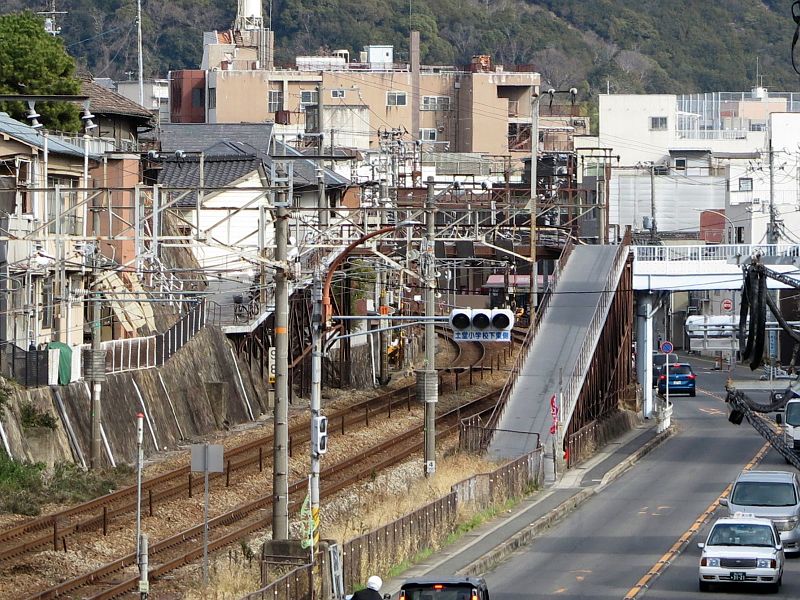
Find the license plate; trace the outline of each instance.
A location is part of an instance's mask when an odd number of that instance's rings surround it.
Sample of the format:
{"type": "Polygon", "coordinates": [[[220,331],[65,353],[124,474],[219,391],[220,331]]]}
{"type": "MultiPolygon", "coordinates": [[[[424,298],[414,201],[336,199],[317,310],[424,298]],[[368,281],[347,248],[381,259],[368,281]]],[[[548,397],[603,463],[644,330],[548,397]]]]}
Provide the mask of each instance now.
{"type": "Polygon", "coordinates": [[[745,581],[746,579],[746,573],[744,572],[731,572],[730,575],[730,580],[733,581],[745,581]]]}

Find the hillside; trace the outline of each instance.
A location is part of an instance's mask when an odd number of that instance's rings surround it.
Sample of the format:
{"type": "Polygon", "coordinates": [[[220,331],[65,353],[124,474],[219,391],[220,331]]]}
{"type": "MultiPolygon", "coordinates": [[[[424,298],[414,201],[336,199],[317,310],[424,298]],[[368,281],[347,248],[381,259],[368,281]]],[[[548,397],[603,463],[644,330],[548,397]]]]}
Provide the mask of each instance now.
{"type": "MultiPolygon", "coordinates": [[[[273,24],[276,34],[276,55],[280,64],[291,64],[295,55],[342,48],[355,52],[368,43],[393,43],[400,61],[407,56],[409,22],[421,31],[423,62],[430,64],[466,64],[473,54],[491,54],[497,64],[532,64],[554,88],[577,86],[585,99],[609,87],[614,92],[686,92],[747,89],[755,83],[757,57],[764,85],[775,90],[797,90],[799,81],[790,64],[790,43],[794,29],[788,0],[689,0],[670,2],[657,0],[383,0],[273,0],[273,24]]],[[[94,75],[124,79],[137,69],[136,51],[135,0],[57,0],[56,9],[69,12],[59,18],[64,43],[80,64],[94,75]]],[[[144,0],[145,76],[165,76],[169,69],[196,67],[202,57],[202,31],[228,28],[235,17],[236,0],[144,0]]],[[[45,8],[46,0],[4,0],[0,12],[45,8]]]]}

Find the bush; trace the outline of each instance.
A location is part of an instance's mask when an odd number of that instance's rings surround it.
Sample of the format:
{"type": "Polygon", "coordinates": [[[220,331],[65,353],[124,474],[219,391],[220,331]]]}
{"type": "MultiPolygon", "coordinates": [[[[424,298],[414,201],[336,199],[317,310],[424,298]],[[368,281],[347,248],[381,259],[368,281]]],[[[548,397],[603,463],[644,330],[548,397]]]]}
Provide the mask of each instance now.
{"type": "Polygon", "coordinates": [[[37,410],[29,401],[20,405],[20,419],[23,428],[27,429],[40,427],[55,430],[57,425],[56,419],[51,414],[37,410]]]}
{"type": "Polygon", "coordinates": [[[53,502],[58,503],[72,503],[86,501],[111,492],[132,472],[126,465],[113,470],[85,472],[71,463],[60,463],[55,465],[52,473],[46,473],[45,464],[14,461],[2,450],[0,450],[0,511],[33,516],[40,514],[42,504],[53,502]]]}

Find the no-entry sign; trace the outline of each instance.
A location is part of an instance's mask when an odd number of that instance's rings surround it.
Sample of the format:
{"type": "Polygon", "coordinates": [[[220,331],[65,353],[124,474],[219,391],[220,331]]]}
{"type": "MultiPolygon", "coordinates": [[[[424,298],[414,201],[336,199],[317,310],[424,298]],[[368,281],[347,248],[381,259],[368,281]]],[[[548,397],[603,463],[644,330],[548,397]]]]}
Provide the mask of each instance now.
{"type": "Polygon", "coordinates": [[[722,310],[726,311],[730,311],[733,307],[733,303],[731,299],[727,298],[722,301],[721,306],[722,310]]]}

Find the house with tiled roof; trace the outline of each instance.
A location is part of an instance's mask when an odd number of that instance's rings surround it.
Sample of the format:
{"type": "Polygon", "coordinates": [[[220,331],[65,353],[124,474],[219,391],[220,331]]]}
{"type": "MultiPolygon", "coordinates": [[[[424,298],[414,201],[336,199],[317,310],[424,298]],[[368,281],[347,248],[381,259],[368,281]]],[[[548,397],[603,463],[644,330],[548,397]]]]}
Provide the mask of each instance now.
{"type": "Polygon", "coordinates": [[[108,150],[125,151],[138,151],[138,144],[139,134],[152,129],[154,121],[153,113],[135,102],[107,87],[99,84],[89,78],[83,78],[81,82],[81,94],[89,97],[91,112],[95,117],[94,122],[99,126],[89,132],[91,136],[114,142],[113,148],[109,147],[108,150]]]}

